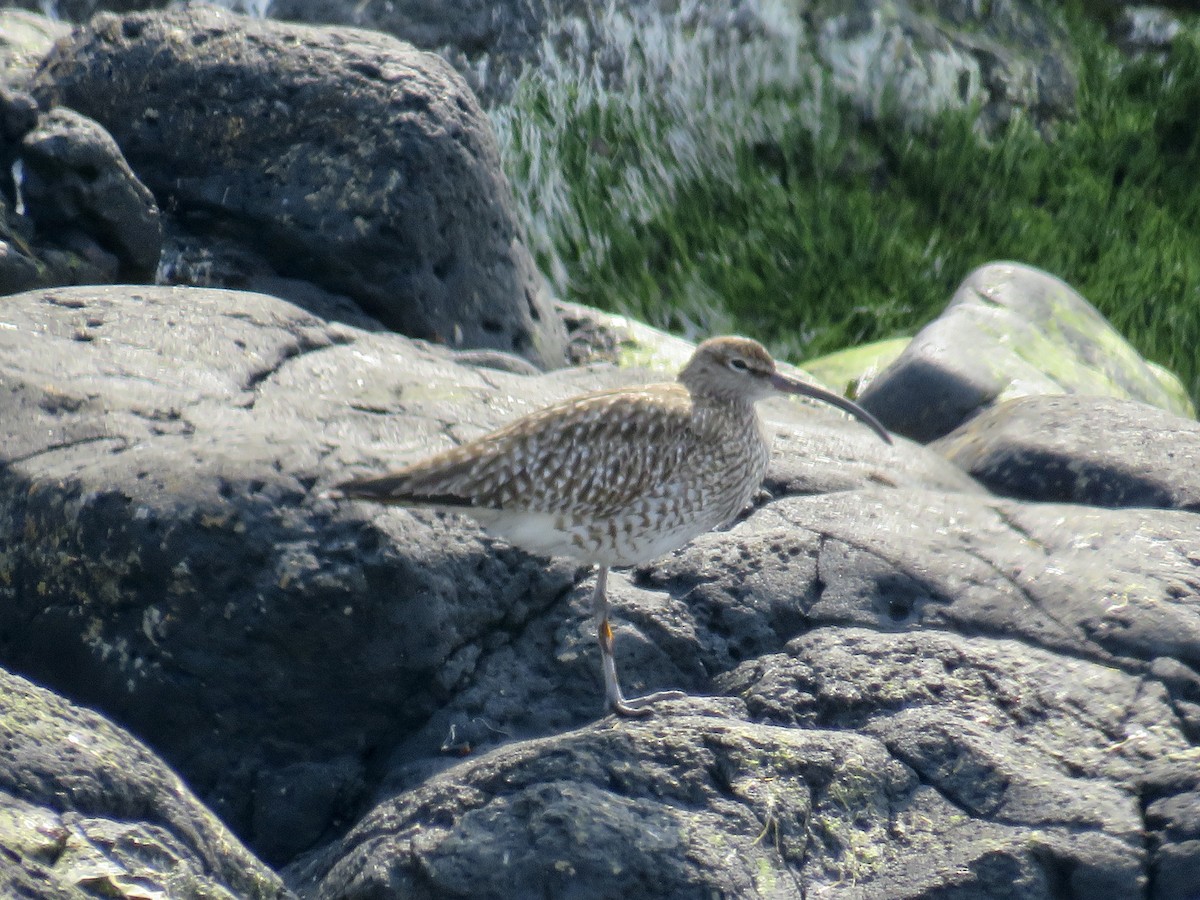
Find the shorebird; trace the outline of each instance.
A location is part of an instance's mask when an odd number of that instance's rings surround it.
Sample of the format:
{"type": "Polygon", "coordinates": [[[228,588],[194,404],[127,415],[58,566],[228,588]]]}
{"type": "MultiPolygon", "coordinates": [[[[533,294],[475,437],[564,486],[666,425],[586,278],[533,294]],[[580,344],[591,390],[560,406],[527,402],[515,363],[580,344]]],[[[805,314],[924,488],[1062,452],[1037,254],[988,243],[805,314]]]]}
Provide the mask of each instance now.
{"type": "Polygon", "coordinates": [[[767,468],[770,447],[753,404],[777,392],[817,398],[858,418],[890,445],[891,437],[875,418],[853,402],[779,372],[770,354],[757,342],[743,337],[716,337],[699,345],[674,382],[589,393],[535,412],[476,439],[380,476],[347,481],[336,486],[330,495],[412,507],[428,507],[470,515],[496,535],[535,554],[575,558],[598,567],[592,599],[607,707],[621,716],[645,716],[654,702],[683,696],[676,690],[625,699],[616,673],[606,585],[609,568],[645,563],[738,516],[758,490],[767,468]]]}

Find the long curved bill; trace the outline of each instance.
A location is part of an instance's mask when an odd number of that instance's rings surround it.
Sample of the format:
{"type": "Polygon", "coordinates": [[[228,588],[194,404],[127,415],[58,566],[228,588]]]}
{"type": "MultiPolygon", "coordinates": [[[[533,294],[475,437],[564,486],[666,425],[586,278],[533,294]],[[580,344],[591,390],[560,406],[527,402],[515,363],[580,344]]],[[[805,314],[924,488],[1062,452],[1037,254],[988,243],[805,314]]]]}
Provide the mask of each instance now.
{"type": "Polygon", "coordinates": [[[780,392],[809,397],[832,405],[858,419],[869,427],[885,442],[889,444],[893,443],[889,434],[882,424],[871,414],[855,403],[841,396],[777,372],[770,379],[773,387],[780,392]]]}

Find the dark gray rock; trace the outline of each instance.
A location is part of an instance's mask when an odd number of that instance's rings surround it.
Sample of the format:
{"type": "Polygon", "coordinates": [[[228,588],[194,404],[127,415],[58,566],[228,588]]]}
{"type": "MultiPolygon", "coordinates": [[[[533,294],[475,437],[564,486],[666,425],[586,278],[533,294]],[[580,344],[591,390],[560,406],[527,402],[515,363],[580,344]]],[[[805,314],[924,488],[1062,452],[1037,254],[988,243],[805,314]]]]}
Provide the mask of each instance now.
{"type": "Polygon", "coordinates": [[[317,898],[563,896],[601,899],[634,892],[652,897],[955,896],[983,897],[1051,896],[1065,883],[1079,896],[1100,886],[1115,891],[1108,896],[1136,896],[1146,884],[1136,802],[1115,788],[1063,773],[1059,762],[1039,754],[1045,772],[1029,765],[1022,797],[998,816],[921,778],[884,740],[847,731],[750,722],[739,704],[722,701],[675,702],[651,722],[604,722],[576,732],[507,747],[441,774],[415,790],[380,804],[342,841],[296,865],[287,873],[303,896],[317,898]],[[1070,809],[1061,809],[1065,792],[1073,792],[1070,809]]]}
{"type": "Polygon", "coordinates": [[[235,234],[272,261],[281,276],[306,278],[336,293],[347,294],[391,328],[455,346],[488,347],[517,353],[544,367],[563,363],[563,334],[521,235],[488,121],[463,80],[440,59],[383,35],[347,29],[315,29],[242,17],[213,7],[194,5],[158,13],[98,16],[50,55],[36,82],[38,98],[75,108],[107,126],[144,182],[194,230],[235,234]]]}
{"type": "Polygon", "coordinates": [[[996,405],[930,446],[997,493],[1023,499],[1070,502],[1109,507],[1158,507],[1200,511],[1200,423],[1137,402],[1097,396],[1066,395],[1025,397],[996,405]]]}
{"type": "Polygon", "coordinates": [[[149,190],[136,179],[111,136],[97,123],[71,110],[59,107],[41,115],[34,97],[0,86],[0,293],[11,293],[35,287],[82,283],[140,282],[154,279],[162,244],[159,211],[149,190]]]}
{"type": "Polygon", "coordinates": [[[639,81],[637,57],[648,42],[640,40],[643,32],[666,34],[718,33],[723,46],[729,47],[749,37],[762,37],[765,31],[757,0],[717,0],[684,8],[639,0],[618,5],[598,3],[593,0],[467,0],[451,5],[433,0],[410,0],[368,5],[340,0],[271,0],[267,13],[274,18],[313,23],[333,23],[378,29],[441,55],[463,75],[487,107],[509,103],[524,71],[553,71],[568,78],[579,75],[584,81],[618,87],[639,81]]]}
{"type": "Polygon", "coordinates": [[[0,295],[31,289],[41,283],[47,267],[37,259],[36,255],[22,234],[28,221],[14,215],[6,203],[0,197],[0,230],[7,238],[0,238],[0,295]]]}
{"type": "MultiPolygon", "coordinates": [[[[594,690],[586,589],[571,592],[569,604],[534,622],[510,643],[473,660],[453,699],[398,751],[377,808],[346,838],[288,871],[290,882],[308,897],[367,896],[391,883],[420,895],[496,896],[515,881],[556,894],[559,872],[594,873],[605,859],[649,896],[789,896],[819,889],[851,895],[1011,897],[1015,884],[1024,896],[1141,896],[1157,871],[1181,883],[1200,863],[1180,808],[1189,802],[1200,724],[1194,705],[1200,650],[1200,518],[1189,513],[1095,509],[910,491],[857,491],[774,502],[727,533],[703,536],[672,557],[611,577],[621,669],[633,691],[671,687],[739,696],[747,709],[714,700],[725,719],[692,725],[693,700],[648,724],[614,722],[537,744],[521,743],[433,776],[435,756],[541,732],[545,689],[574,706],[594,690]],[[766,803],[753,852],[740,848],[737,827],[722,846],[737,867],[716,874],[710,857],[677,840],[675,821],[648,813],[659,805],[711,813],[710,789],[736,801],[740,770],[726,761],[704,762],[710,777],[693,790],[663,771],[661,742],[684,773],[702,765],[687,746],[690,730],[737,733],[737,745],[755,747],[757,799],[766,803]],[[874,737],[887,751],[842,748],[839,772],[815,776],[851,821],[833,823],[816,814],[808,791],[774,767],[814,756],[813,742],[854,733],[874,737]],[[583,823],[574,840],[531,855],[538,821],[583,823]],[[678,861],[656,882],[637,840],[645,831],[669,837],[658,858],[678,861]],[[1151,816],[1152,848],[1143,845],[1143,806],[1175,796],[1151,816]],[[896,761],[911,774],[887,787],[874,780],[896,761]],[[729,882],[753,862],[765,881],[729,882]],[[587,829],[603,820],[603,837],[587,829]]],[[[574,880],[578,896],[612,896],[591,877],[574,880]]],[[[561,706],[556,731],[576,720],[561,706]]]]}
{"type": "MultiPolygon", "coordinates": [[[[100,705],[153,742],[243,835],[274,817],[275,794],[253,791],[267,770],[361,753],[437,703],[430,675],[457,646],[470,643],[507,617],[529,615],[523,596],[554,597],[570,570],[550,570],[516,553],[491,555],[477,534],[457,532],[438,521],[391,523],[410,536],[428,535],[427,549],[396,568],[396,543],[367,516],[301,512],[326,457],[340,455],[348,419],[355,455],[379,440],[376,452],[391,454],[398,438],[431,440],[444,427],[420,413],[397,431],[386,412],[404,392],[410,404],[427,384],[446,383],[438,357],[417,350],[409,387],[377,382],[361,368],[391,368],[390,343],[353,349],[326,371],[318,357],[352,338],[286,304],[258,295],[160,288],[14,296],[5,303],[4,419],[32,429],[8,442],[0,479],[6,484],[3,519],[7,547],[21,528],[37,561],[6,557],[10,594],[41,607],[36,628],[5,631],[1,653],[66,693],[100,705]],[[319,372],[293,384],[287,369],[311,354],[319,372]],[[82,612],[100,595],[109,597],[90,636],[77,629],[94,616],[82,612]],[[77,567],[68,556],[103,555],[96,566],[77,567]],[[55,565],[51,545],[64,540],[73,548],[55,565]],[[375,647],[361,645],[363,633],[377,635],[375,647]]],[[[327,824],[345,808],[344,797],[306,791],[327,824]]],[[[288,838],[321,831],[315,827],[270,837],[272,849],[288,838]]]]}
{"type": "Polygon", "coordinates": [[[20,205],[15,173],[20,171],[21,141],[36,125],[39,113],[36,101],[30,95],[0,83],[0,296],[39,286],[47,274],[47,267],[32,244],[34,237],[34,224],[28,217],[18,212],[20,205]]]}
{"type": "MultiPolygon", "coordinates": [[[[152,742],[229,824],[272,861],[281,861],[345,816],[397,745],[435,733],[434,762],[451,719],[429,719],[453,697],[489,695],[488,720],[505,732],[539,733],[592,719],[600,711],[593,638],[575,565],[561,561],[550,565],[485,537],[475,525],[453,517],[320,500],[329,481],[386,468],[479,433],[525,411],[586,390],[647,378],[606,366],[531,377],[456,362],[456,354],[395,336],[330,325],[280,300],[253,294],[182,288],[80,288],[7,297],[0,340],[0,660],[108,713],[152,742]],[[500,689],[474,674],[483,665],[494,674],[515,656],[514,676],[533,660],[545,673],[500,689]],[[305,823],[284,835],[269,833],[282,816],[305,823]],[[504,706],[505,691],[525,708],[504,706]]],[[[966,484],[966,476],[933,452],[902,442],[888,448],[866,428],[826,409],[783,403],[768,412],[795,454],[778,480],[818,491],[828,486],[966,484]]],[[[649,654],[630,641],[621,652],[649,654]]]]}
{"type": "Polygon", "coordinates": [[[21,158],[24,165],[24,176],[21,187],[28,216],[33,220],[39,233],[61,244],[79,246],[80,255],[96,258],[106,255],[113,257],[115,269],[105,281],[143,282],[153,280],[163,243],[159,211],[152,194],[133,174],[112,137],[94,121],[69,109],[56,108],[43,115],[21,141],[21,158]]]}
{"type": "MultiPolygon", "coordinates": [[[[886,634],[855,629],[821,628],[793,641],[785,654],[765,656],[723,678],[721,686],[742,696],[755,720],[790,727],[847,729],[876,737],[921,780],[961,810],[966,826],[981,818],[1034,828],[1046,885],[1033,896],[1143,896],[1148,886],[1140,809],[1156,795],[1140,781],[1148,764],[1186,778],[1195,753],[1161,686],[1128,672],[1036,649],[1020,642],[931,633],[886,634]]],[[[1189,800],[1184,792],[1150,805],[1163,813],[1150,819],[1169,853],[1187,853],[1182,836],[1161,828],[1168,804],[1178,808],[1189,800]]],[[[1189,855],[1193,873],[1200,872],[1200,855],[1189,855]]]]}
{"type": "MultiPolygon", "coordinates": [[[[1200,661],[1200,614],[1197,610],[1200,522],[1192,514],[1013,503],[966,495],[905,491],[849,492],[777,501],[754,514],[728,533],[703,536],[671,557],[609,578],[618,617],[618,664],[633,692],[675,687],[707,693],[714,676],[783,646],[794,637],[820,625],[853,625],[886,631],[915,628],[1010,637],[1056,653],[1146,673],[1155,664],[1189,728],[1197,728],[1195,671],[1200,661]]],[[[537,733],[547,715],[544,684],[556,683],[557,723],[569,723],[568,709],[595,704],[586,589],[580,587],[560,609],[527,627],[511,644],[475,660],[450,701],[397,755],[396,786],[405,788],[424,775],[420,767],[443,743],[494,743],[489,725],[521,734],[537,733]]]]}
{"type": "Polygon", "coordinates": [[[44,11],[48,8],[52,10],[54,15],[68,22],[84,22],[99,12],[122,12],[158,8],[168,5],[171,0],[51,0],[13,0],[12,5],[32,10],[44,11]]]}
{"type": "Polygon", "coordinates": [[[1188,417],[1194,412],[1179,379],[1146,362],[1080,294],[1058,279],[1038,269],[1015,263],[990,263],[972,272],[961,284],[944,313],[916,335],[901,355],[864,390],[858,401],[893,431],[924,443],[938,439],[995,402],[1032,394],[1091,394],[1136,400],[1188,417]]]}
{"type": "Polygon", "coordinates": [[[377,29],[393,34],[421,47],[431,49],[452,45],[465,52],[496,52],[506,47],[521,47],[528,53],[536,43],[536,35],[542,17],[574,7],[577,12],[586,7],[588,3],[568,0],[534,3],[523,0],[497,3],[486,0],[471,0],[449,7],[437,0],[402,0],[385,5],[366,7],[344,2],[315,2],[311,0],[271,0],[268,14],[277,19],[310,23],[332,23],[377,29]]]}
{"type": "Polygon", "coordinates": [[[1200,879],[1200,772],[1193,757],[1190,765],[1180,766],[1169,760],[1157,761],[1145,767],[1138,777],[1140,795],[1144,804],[1148,844],[1153,854],[1151,868],[1155,900],[1194,900],[1200,879]]]}
{"type": "Polygon", "coordinates": [[[255,804],[251,826],[251,840],[266,858],[287,860],[293,856],[297,848],[314,846],[322,839],[328,840],[343,832],[353,823],[364,788],[364,766],[357,757],[344,756],[326,761],[297,763],[261,772],[254,783],[254,795],[270,799],[255,804]]]}
{"type": "Polygon", "coordinates": [[[174,219],[168,218],[164,236],[164,246],[159,278],[161,284],[211,288],[223,288],[267,294],[293,303],[323,320],[348,324],[369,331],[385,330],[381,322],[370,316],[349,296],[322,288],[311,281],[280,275],[269,261],[245,243],[228,237],[192,234],[174,219]]]}
{"type": "MultiPolygon", "coordinates": [[[[613,885],[652,896],[763,895],[995,896],[1175,895],[1200,864],[1190,816],[1200,715],[1200,516],[1190,512],[1022,502],[990,497],[928,447],[882,444],[864,427],[828,410],[782,402],[763,407],[778,436],[768,485],[776,494],[727,531],[703,536],[671,556],[611,576],[618,664],[630,692],[667,688],[732,697],[681,701],[647,722],[592,722],[601,704],[589,579],[567,560],[548,564],[488,538],[468,519],[323,500],[322,486],[353,474],[379,471],[571,394],[646,377],[608,365],[521,376],[390,334],[337,326],[263,295],[181,288],[86,288],[8,297],[0,337],[0,660],[110,714],[151,742],[217,812],[270,863],[286,864],[292,885],[309,896],[496,895],[514,890],[601,896],[613,885]]],[[[617,356],[648,354],[648,345],[616,338],[617,356]]]]}
{"type": "MultiPolygon", "coordinates": [[[[0,85],[0,149],[5,154],[2,160],[7,171],[19,157],[18,148],[23,138],[32,131],[37,124],[39,112],[36,100],[29,94],[0,85]]],[[[15,198],[11,174],[6,171],[3,181],[5,197],[12,203],[15,198]]]]}
{"type": "Polygon", "coordinates": [[[0,894],[7,898],[183,897],[231,900],[238,898],[282,898],[288,894],[278,878],[243,848],[152,752],[98,714],[79,707],[0,669],[0,831],[0,894]]]}
{"type": "Polygon", "coordinates": [[[1143,671],[1158,657],[1172,657],[1193,671],[1200,660],[1200,610],[1197,603],[1200,517],[1184,512],[1134,509],[1114,510],[1046,503],[1028,504],[956,494],[876,491],[787,499],[770,505],[744,523],[768,542],[769,554],[746,554],[759,568],[750,584],[719,574],[718,556],[707,572],[687,556],[704,550],[701,538],[658,570],[650,584],[668,584],[673,595],[695,589],[715,597],[744,595],[752,588],[756,604],[785,603],[807,623],[852,624],[886,630],[916,626],[962,633],[1008,636],[1071,656],[1143,671]]]}

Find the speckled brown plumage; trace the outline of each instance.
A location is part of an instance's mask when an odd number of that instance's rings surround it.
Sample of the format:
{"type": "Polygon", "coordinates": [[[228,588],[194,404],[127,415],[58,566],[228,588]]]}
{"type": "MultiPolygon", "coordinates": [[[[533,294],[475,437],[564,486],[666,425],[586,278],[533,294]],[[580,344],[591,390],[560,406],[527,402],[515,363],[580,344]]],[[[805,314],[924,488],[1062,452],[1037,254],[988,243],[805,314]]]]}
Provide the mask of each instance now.
{"type": "Polygon", "coordinates": [[[605,565],[627,565],[649,560],[730,519],[747,503],[763,477],[769,453],[751,404],[698,403],[680,383],[592,394],[541,410],[488,435],[383,476],[343,485],[345,494],[404,505],[428,505],[458,510],[476,517],[492,530],[534,553],[569,556],[605,565]]]}
{"type": "Polygon", "coordinates": [[[646,698],[625,701],[616,682],[604,589],[607,568],[648,561],[733,518],[750,500],[765,474],[770,450],[753,404],[776,391],[814,396],[858,416],[888,442],[886,431],[867,413],[846,400],[779,374],[771,357],[762,346],[746,338],[722,337],[701,343],[676,382],[588,394],[538,411],[484,436],[382,476],[351,481],[337,486],[343,496],[409,506],[431,506],[469,514],[499,535],[532,552],[573,557],[600,566],[595,599],[608,702],[615,711],[641,715],[646,698]]]}

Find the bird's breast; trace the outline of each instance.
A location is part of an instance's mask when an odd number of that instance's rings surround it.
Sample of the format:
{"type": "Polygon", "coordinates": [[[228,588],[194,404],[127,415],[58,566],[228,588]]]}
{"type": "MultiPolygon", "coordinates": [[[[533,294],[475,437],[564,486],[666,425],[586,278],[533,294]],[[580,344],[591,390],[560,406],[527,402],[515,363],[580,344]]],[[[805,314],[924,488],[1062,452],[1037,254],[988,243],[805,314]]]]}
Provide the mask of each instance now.
{"type": "Polygon", "coordinates": [[[708,441],[688,454],[672,476],[634,500],[611,517],[595,522],[588,531],[590,544],[601,550],[611,548],[610,558],[596,560],[613,565],[630,565],[648,561],[680,547],[695,537],[733,519],[747,506],[758,490],[767,469],[770,449],[756,421],[752,435],[743,430],[737,440],[725,437],[717,441],[708,441]]]}
{"type": "Polygon", "coordinates": [[[573,500],[552,510],[513,509],[471,512],[494,532],[533,552],[574,557],[589,562],[618,566],[638,564],[663,555],[733,518],[747,506],[759,487],[767,467],[769,447],[757,417],[750,410],[750,417],[698,416],[688,434],[675,435],[676,445],[671,453],[655,452],[642,461],[635,452],[643,443],[633,439],[620,459],[607,459],[608,471],[577,467],[573,500]],[[622,468],[628,470],[630,485],[621,480],[622,468]]]}

